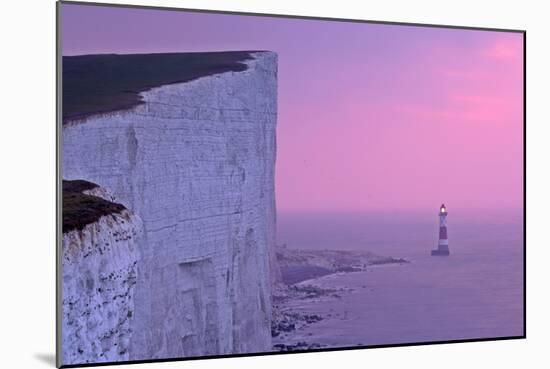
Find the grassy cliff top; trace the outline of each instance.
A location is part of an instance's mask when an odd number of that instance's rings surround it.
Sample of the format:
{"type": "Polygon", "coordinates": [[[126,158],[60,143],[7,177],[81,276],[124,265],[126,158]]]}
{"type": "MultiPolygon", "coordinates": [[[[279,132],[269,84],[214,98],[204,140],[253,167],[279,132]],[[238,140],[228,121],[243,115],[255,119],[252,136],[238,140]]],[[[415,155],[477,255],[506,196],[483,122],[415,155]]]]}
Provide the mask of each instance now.
{"type": "Polygon", "coordinates": [[[129,54],[125,55],[109,54],[73,56],[64,56],[62,61],[63,79],[62,85],[63,103],[63,123],[72,120],[83,119],[91,115],[129,109],[142,103],[139,93],[145,90],[167,84],[185,82],[205,76],[232,71],[244,71],[247,67],[245,61],[252,59],[251,51],[237,51],[233,52],[166,53],[150,54],[129,54]]]}
{"type": "Polygon", "coordinates": [[[79,180],[67,181],[63,179],[62,188],[63,202],[62,206],[63,228],[63,234],[76,229],[81,230],[87,225],[95,222],[103,216],[121,212],[126,209],[123,205],[105,200],[101,198],[81,193],[84,191],[93,189],[99,186],[89,181],[79,180]]]}

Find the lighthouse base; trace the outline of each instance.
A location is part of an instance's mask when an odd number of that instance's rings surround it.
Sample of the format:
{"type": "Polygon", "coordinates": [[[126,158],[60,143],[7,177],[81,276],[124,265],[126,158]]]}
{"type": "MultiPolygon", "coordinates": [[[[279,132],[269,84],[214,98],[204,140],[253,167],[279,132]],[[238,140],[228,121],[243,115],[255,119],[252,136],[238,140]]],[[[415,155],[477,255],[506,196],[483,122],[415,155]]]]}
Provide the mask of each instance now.
{"type": "Polygon", "coordinates": [[[444,249],[438,248],[440,249],[432,250],[431,252],[431,256],[449,256],[450,254],[450,253],[448,249],[444,249]]]}

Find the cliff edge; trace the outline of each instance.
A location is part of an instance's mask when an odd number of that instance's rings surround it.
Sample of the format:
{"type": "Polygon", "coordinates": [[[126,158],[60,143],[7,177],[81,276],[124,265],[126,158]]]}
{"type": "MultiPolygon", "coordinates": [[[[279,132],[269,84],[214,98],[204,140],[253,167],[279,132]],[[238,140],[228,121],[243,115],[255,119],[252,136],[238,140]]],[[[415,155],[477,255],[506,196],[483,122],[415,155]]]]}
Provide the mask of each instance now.
{"type": "MultiPolygon", "coordinates": [[[[63,128],[63,179],[87,179],[108,190],[121,205],[135,213],[143,221],[143,234],[136,241],[138,252],[134,305],[131,319],[127,353],[109,357],[111,361],[150,359],[271,351],[271,263],[274,259],[275,215],[274,173],[276,150],[277,86],[277,55],[271,52],[250,52],[243,62],[246,68],[204,75],[195,79],[149,88],[139,93],[141,103],[125,109],[87,116],[84,122],[67,121],[63,128]]],[[[68,269],[64,263],[64,273],[82,273],[68,269]]]]}

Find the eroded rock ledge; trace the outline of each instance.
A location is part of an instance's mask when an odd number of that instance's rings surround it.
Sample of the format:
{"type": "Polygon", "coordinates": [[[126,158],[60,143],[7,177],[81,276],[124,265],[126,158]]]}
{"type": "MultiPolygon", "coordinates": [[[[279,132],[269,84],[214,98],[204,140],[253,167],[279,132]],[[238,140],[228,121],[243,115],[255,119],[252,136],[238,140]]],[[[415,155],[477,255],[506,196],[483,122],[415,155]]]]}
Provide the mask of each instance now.
{"type": "Polygon", "coordinates": [[[277,262],[281,272],[281,279],[284,284],[291,285],[306,280],[315,278],[330,274],[341,272],[354,272],[366,270],[369,266],[385,264],[399,264],[408,263],[409,261],[405,259],[378,255],[374,253],[366,251],[348,250],[314,250],[292,249],[284,247],[278,247],[276,252],[277,262]]]}

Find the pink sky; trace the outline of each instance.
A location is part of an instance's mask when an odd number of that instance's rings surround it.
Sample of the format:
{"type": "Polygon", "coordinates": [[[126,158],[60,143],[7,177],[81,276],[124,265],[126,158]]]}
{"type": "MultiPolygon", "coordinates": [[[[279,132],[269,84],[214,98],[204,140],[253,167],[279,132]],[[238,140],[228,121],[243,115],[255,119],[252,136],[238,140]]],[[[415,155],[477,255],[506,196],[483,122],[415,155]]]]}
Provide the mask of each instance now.
{"type": "Polygon", "coordinates": [[[345,71],[313,83],[309,90],[304,89],[302,96],[292,100],[281,99],[280,122],[293,122],[295,128],[288,135],[280,134],[278,162],[277,195],[279,209],[308,210],[407,210],[431,207],[444,201],[453,208],[497,208],[522,207],[522,82],[522,35],[493,33],[486,43],[475,47],[430,42],[410,50],[397,61],[382,62],[373,69],[367,71],[361,59],[345,60],[345,71]]]}
{"type": "Polygon", "coordinates": [[[279,103],[277,136],[278,142],[276,187],[278,211],[356,211],[436,209],[442,201],[452,209],[495,209],[522,207],[523,149],[523,34],[515,33],[257,17],[63,5],[63,54],[70,54],[263,49],[279,53],[279,103]]]}

